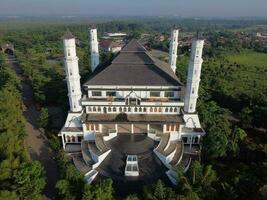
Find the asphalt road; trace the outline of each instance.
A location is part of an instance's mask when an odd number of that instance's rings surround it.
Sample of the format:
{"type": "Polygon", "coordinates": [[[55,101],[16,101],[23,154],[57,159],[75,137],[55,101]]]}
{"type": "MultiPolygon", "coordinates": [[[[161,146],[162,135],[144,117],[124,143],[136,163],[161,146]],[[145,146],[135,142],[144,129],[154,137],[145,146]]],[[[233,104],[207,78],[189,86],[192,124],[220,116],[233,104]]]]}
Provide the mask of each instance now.
{"type": "Polygon", "coordinates": [[[55,195],[56,190],[55,189],[55,185],[57,181],[58,177],[58,172],[56,162],[53,160],[54,154],[50,147],[47,139],[43,133],[38,129],[36,127],[36,120],[39,114],[38,110],[36,109],[36,105],[33,96],[33,91],[31,87],[27,82],[25,77],[22,75],[22,71],[15,57],[9,54],[8,59],[13,68],[16,72],[18,77],[21,81],[23,102],[25,107],[24,115],[27,121],[26,126],[26,131],[28,135],[25,140],[25,145],[29,152],[32,159],[40,161],[44,167],[46,172],[47,180],[47,184],[42,194],[41,200],[52,199],[55,195]]]}

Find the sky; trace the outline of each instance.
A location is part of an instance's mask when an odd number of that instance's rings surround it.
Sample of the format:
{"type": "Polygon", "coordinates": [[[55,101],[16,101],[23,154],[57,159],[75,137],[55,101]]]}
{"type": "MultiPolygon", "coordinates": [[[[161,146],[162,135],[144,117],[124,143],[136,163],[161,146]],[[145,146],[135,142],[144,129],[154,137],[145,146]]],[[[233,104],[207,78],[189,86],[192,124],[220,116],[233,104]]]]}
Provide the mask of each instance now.
{"type": "Polygon", "coordinates": [[[0,0],[0,15],[63,15],[67,16],[72,15],[103,16],[170,16],[193,17],[227,17],[254,16],[267,17],[267,0],[0,0]]]}

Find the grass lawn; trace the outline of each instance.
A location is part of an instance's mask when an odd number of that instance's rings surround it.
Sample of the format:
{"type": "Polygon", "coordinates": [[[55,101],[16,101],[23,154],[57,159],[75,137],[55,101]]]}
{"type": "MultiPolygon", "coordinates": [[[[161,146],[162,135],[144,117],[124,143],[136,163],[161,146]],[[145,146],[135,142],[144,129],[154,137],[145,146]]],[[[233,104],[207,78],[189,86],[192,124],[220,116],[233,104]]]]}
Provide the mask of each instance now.
{"type": "Polygon", "coordinates": [[[232,54],[228,54],[225,58],[231,62],[235,62],[242,65],[249,66],[255,66],[260,67],[267,68],[267,54],[265,53],[261,53],[250,50],[244,50],[240,53],[232,54]]]}

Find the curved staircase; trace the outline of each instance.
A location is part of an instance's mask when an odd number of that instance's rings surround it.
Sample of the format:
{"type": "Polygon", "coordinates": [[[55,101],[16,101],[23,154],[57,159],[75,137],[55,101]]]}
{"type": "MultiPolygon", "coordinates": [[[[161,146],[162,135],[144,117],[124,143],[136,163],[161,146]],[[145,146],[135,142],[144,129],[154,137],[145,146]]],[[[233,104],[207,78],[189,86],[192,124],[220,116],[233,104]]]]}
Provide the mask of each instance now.
{"type": "Polygon", "coordinates": [[[170,134],[168,133],[164,133],[161,138],[159,145],[154,149],[154,152],[157,156],[162,162],[169,170],[166,173],[168,177],[173,184],[176,184],[176,174],[177,168],[182,168],[185,173],[188,169],[191,163],[192,159],[192,154],[189,152],[185,151],[184,145],[182,140],[171,140],[170,134]]]}
{"type": "Polygon", "coordinates": [[[90,184],[94,179],[97,176],[98,172],[96,169],[104,160],[106,157],[111,151],[107,146],[104,139],[105,136],[101,134],[95,134],[95,139],[94,141],[82,140],[81,145],[81,152],[71,154],[73,162],[77,170],[85,174],[85,178],[86,182],[90,184]]]}

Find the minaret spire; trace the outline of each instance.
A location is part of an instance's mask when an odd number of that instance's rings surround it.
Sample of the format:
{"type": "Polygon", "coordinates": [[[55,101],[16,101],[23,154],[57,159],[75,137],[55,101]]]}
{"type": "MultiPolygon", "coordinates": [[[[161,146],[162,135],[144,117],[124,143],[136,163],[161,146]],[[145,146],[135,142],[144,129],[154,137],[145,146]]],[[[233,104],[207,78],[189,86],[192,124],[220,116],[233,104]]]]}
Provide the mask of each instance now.
{"type": "Polygon", "coordinates": [[[185,113],[195,113],[196,109],[196,104],[197,102],[199,85],[201,72],[202,62],[203,62],[202,55],[203,48],[204,44],[204,40],[199,38],[199,34],[198,32],[196,38],[193,39],[192,43],[191,52],[188,70],[186,88],[185,99],[184,104],[185,102],[184,109],[185,113]]]}
{"type": "Polygon", "coordinates": [[[170,64],[172,69],[174,72],[175,74],[176,70],[176,65],[177,55],[178,41],[179,29],[174,28],[172,31],[171,36],[169,52],[169,64],[170,64]]]}
{"type": "Polygon", "coordinates": [[[80,101],[81,99],[80,77],[79,72],[78,62],[78,58],[76,55],[76,51],[75,38],[70,31],[67,31],[64,35],[63,39],[64,51],[65,58],[64,59],[66,77],[68,89],[68,93],[70,109],[71,112],[80,112],[82,109],[80,101]]]}
{"type": "Polygon", "coordinates": [[[98,46],[97,33],[97,29],[94,27],[93,26],[90,30],[90,39],[91,55],[91,69],[93,72],[98,65],[99,63],[99,51],[98,46]]]}

